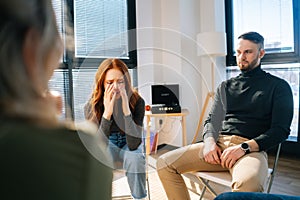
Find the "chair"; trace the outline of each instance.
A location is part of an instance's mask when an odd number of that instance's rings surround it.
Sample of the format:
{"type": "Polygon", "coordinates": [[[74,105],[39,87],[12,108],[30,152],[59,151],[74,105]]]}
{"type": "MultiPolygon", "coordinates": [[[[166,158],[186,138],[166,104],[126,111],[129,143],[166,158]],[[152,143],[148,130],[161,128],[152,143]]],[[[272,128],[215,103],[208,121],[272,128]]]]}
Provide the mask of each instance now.
{"type": "MultiPolygon", "coordinates": [[[[197,183],[204,186],[203,187],[203,188],[200,195],[200,200],[202,199],[206,191],[207,188],[211,194],[215,197],[218,195],[217,193],[212,187],[209,183],[212,182],[217,183],[224,186],[231,187],[231,183],[232,179],[231,174],[227,171],[223,171],[225,172],[191,172],[183,174],[184,176],[197,183]]],[[[278,161],[281,148],[281,143],[280,143],[277,148],[277,149],[274,162],[271,169],[270,167],[268,170],[268,174],[267,185],[266,193],[269,193],[271,189],[274,178],[277,168],[278,161]]]]}

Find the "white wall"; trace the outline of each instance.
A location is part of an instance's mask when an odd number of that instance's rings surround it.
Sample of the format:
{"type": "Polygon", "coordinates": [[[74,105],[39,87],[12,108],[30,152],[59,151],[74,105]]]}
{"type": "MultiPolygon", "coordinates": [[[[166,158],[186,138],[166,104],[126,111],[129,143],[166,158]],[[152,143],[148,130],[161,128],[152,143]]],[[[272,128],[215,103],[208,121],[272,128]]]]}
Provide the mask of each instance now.
{"type": "MultiPolygon", "coordinates": [[[[198,33],[208,31],[216,31],[225,32],[225,25],[224,4],[223,0],[137,0],[137,33],[138,71],[137,69],[139,91],[144,98],[147,104],[151,104],[151,85],[165,83],[178,83],[180,86],[180,103],[182,108],[186,108],[190,111],[187,117],[187,140],[189,144],[194,136],[205,96],[211,87],[210,71],[211,59],[205,58],[200,58],[197,54],[197,44],[196,39],[198,33]]],[[[164,119],[164,124],[160,138],[161,140],[168,139],[167,143],[179,146],[182,144],[181,135],[181,128],[178,119],[170,118],[164,119]]],[[[225,79],[225,58],[217,58],[217,68],[216,72],[215,85],[219,85],[220,81],[225,79]]]]}

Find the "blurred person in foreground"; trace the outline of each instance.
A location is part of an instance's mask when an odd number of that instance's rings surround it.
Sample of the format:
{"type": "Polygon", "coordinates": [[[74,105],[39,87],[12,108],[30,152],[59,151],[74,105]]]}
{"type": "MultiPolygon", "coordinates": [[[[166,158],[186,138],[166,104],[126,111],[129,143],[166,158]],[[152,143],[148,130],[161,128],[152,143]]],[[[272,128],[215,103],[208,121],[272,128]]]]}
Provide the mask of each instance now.
{"type": "Polygon", "coordinates": [[[57,115],[60,102],[56,102],[48,87],[48,82],[54,71],[58,67],[63,50],[62,41],[57,29],[54,11],[50,0],[11,0],[0,2],[0,111],[0,178],[0,199],[24,199],[33,200],[37,199],[56,200],[88,200],[111,199],[112,171],[108,166],[110,162],[102,149],[103,143],[96,133],[97,129],[94,125],[86,123],[77,126],[71,122],[66,123],[58,120],[57,115]]]}
{"type": "Polygon", "coordinates": [[[237,53],[236,58],[237,64],[241,71],[239,75],[221,83],[217,90],[211,110],[204,124],[203,137],[203,142],[201,142],[177,149],[160,156],[157,162],[157,170],[162,183],[169,199],[190,199],[188,191],[181,174],[193,171],[229,171],[232,176],[231,190],[235,192],[264,192],[264,185],[268,171],[268,163],[266,151],[287,139],[290,132],[290,128],[293,116],[293,97],[291,89],[289,85],[285,80],[265,72],[261,67],[261,59],[265,55],[264,44],[264,38],[258,32],[248,32],[239,36],[236,51],[237,53]]]}
{"type": "Polygon", "coordinates": [[[144,199],[147,195],[145,184],[146,182],[146,164],[144,146],[142,141],[143,135],[143,121],[145,113],[145,104],[144,100],[132,86],[128,68],[124,62],[119,59],[109,58],[103,61],[98,68],[95,77],[95,85],[90,99],[85,106],[85,115],[87,119],[93,121],[99,128],[100,135],[107,137],[108,151],[114,162],[113,168],[119,168],[116,163],[121,163],[123,169],[125,169],[128,182],[132,195],[134,199],[144,199]]]}

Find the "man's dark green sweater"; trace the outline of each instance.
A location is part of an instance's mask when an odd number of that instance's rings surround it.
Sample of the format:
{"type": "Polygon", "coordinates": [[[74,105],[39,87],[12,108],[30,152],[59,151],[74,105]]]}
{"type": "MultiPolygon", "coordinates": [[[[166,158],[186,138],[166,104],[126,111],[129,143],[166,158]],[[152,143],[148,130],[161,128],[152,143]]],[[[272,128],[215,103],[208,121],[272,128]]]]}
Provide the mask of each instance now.
{"type": "Polygon", "coordinates": [[[217,140],[219,134],[228,135],[236,135],[255,140],[259,146],[261,152],[262,151],[266,150],[285,140],[290,133],[290,127],[293,116],[293,97],[291,89],[288,83],[284,80],[268,73],[262,70],[260,65],[254,69],[248,72],[243,72],[237,76],[221,83],[217,90],[214,103],[207,119],[205,122],[203,137],[213,136],[217,140]]]}

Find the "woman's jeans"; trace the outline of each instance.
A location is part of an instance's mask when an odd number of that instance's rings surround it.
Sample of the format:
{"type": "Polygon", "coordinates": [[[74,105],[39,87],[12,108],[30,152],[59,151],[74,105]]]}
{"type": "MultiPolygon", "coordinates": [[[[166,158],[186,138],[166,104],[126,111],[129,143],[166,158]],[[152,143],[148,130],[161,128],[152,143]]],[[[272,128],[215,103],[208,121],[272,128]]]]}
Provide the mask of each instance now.
{"type": "Polygon", "coordinates": [[[146,188],[145,183],[146,185],[146,163],[143,142],[136,150],[130,151],[126,143],[126,137],[124,134],[116,133],[112,133],[109,137],[109,142],[108,149],[109,153],[112,157],[114,163],[121,161],[123,165],[123,169],[125,169],[128,182],[131,192],[132,196],[137,199],[144,198],[147,196],[146,188]]]}

